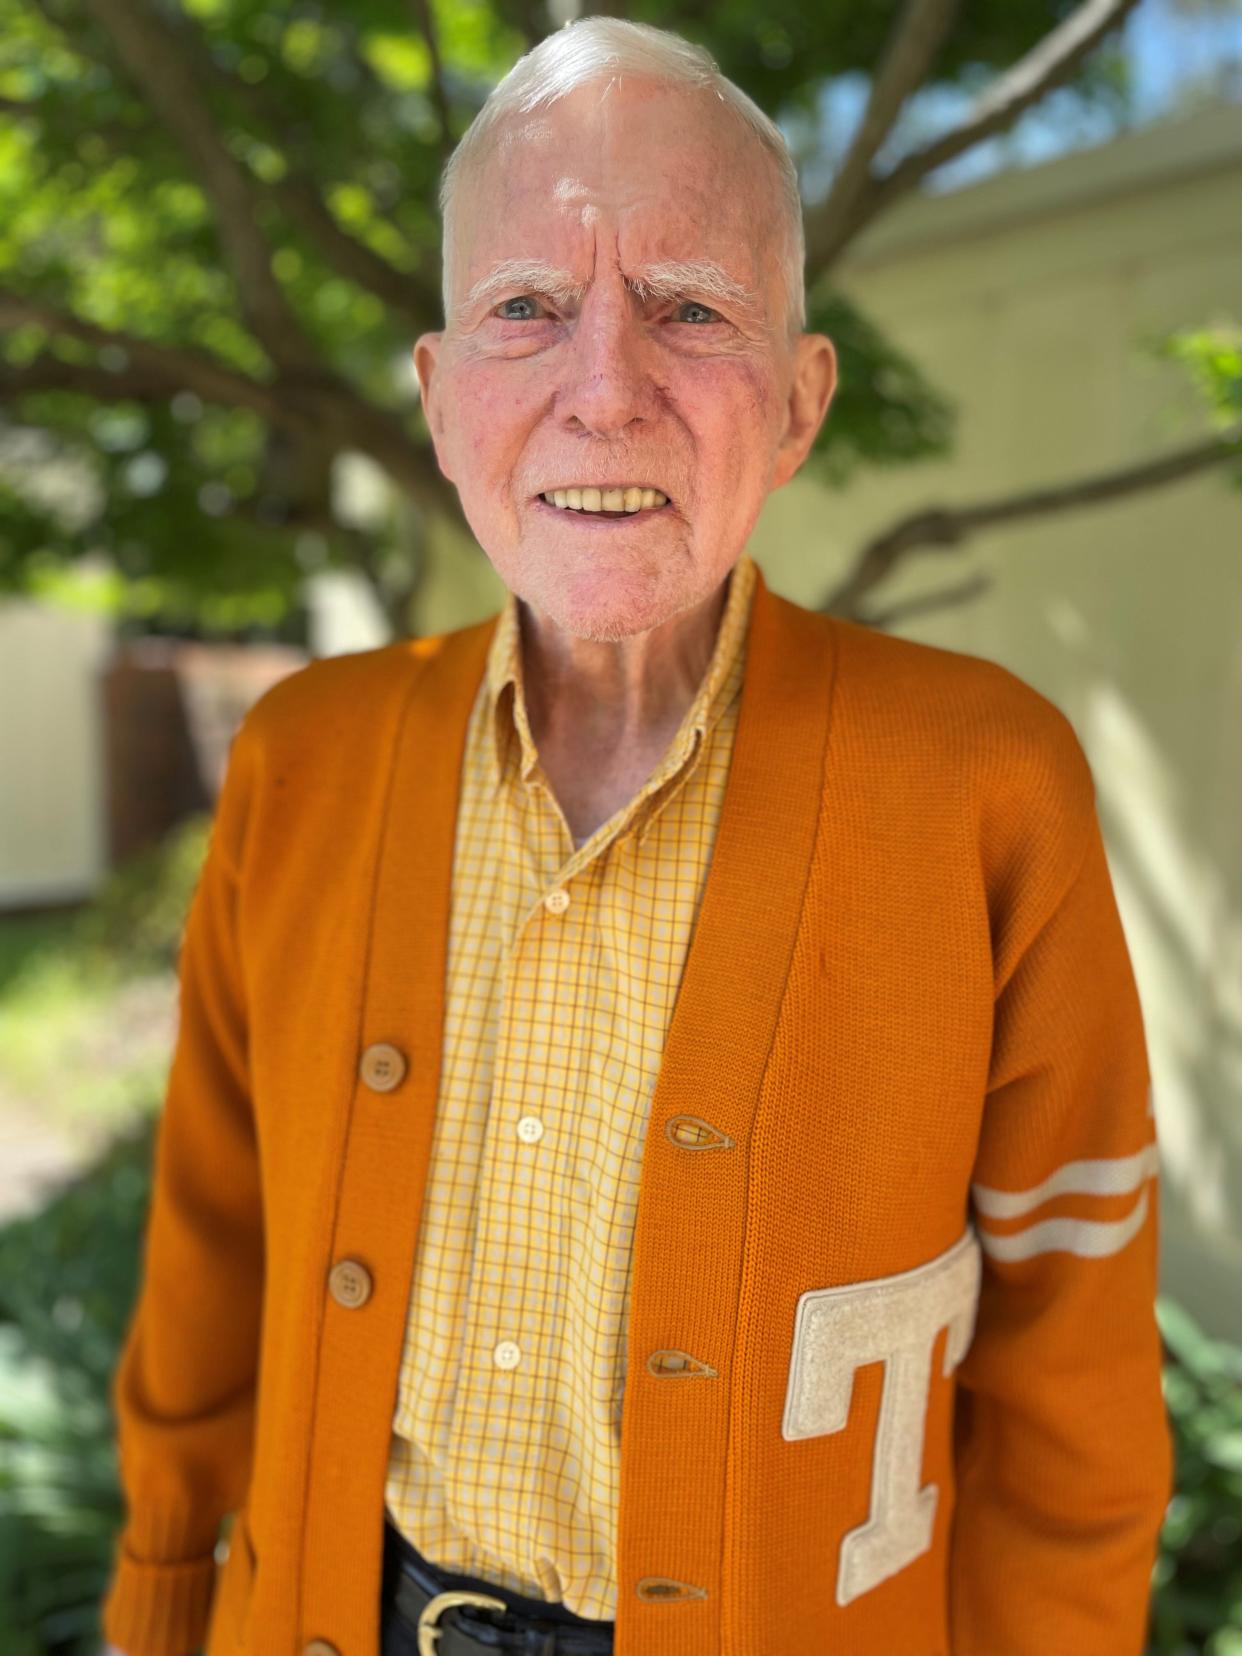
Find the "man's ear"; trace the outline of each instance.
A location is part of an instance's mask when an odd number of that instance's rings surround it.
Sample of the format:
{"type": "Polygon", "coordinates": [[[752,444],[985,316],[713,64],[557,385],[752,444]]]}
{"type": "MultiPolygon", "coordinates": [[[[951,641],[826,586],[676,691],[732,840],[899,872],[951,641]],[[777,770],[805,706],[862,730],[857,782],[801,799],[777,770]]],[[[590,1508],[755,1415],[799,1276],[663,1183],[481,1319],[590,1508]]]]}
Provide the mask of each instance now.
{"type": "Polygon", "coordinates": [[[777,450],[770,486],[773,490],[789,481],[802,465],[822,424],[837,387],[837,356],[833,343],[826,335],[803,333],[796,342],[794,367],[786,412],[786,424],[777,450]]]}
{"type": "Polygon", "coordinates": [[[413,348],[412,354],[420,389],[420,394],[440,471],[450,481],[454,481],[445,462],[442,412],[439,399],[439,386],[436,376],[439,354],[443,338],[443,331],[425,333],[418,338],[413,348]]]}

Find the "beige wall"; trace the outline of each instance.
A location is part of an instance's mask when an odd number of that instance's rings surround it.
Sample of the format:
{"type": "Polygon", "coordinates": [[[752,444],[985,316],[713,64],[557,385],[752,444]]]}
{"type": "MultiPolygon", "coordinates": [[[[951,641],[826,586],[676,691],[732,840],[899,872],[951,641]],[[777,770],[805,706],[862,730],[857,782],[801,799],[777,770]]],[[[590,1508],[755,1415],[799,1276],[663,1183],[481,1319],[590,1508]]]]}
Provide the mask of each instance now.
{"type": "Polygon", "coordinates": [[[15,597],[0,602],[0,908],[77,900],[91,893],[104,871],[106,853],[100,713],[97,684],[110,640],[110,624],[100,615],[15,597]]]}
{"type": "MultiPolygon", "coordinates": [[[[914,598],[982,571],[992,588],[959,607],[893,624],[901,634],[999,661],[1051,698],[1073,722],[1093,768],[1103,832],[1145,1014],[1163,1159],[1163,1283],[1218,1333],[1242,1340],[1242,494],[1208,475],[1127,501],[978,537],[958,552],[913,555],[883,592],[884,603],[914,598]]],[[[841,283],[960,407],[959,443],[950,462],[868,474],[835,494],[802,477],[770,498],[750,544],[774,589],[813,605],[840,578],[860,544],[905,512],[928,504],[968,502],[1123,464],[1195,440],[1204,426],[1180,373],[1139,355],[1142,337],[1230,314],[1242,321],[1242,109],[1230,108],[1128,138],[1101,149],[902,208],[856,245],[841,283]]],[[[439,545],[417,629],[422,633],[491,613],[503,591],[478,549],[439,545]]]]}

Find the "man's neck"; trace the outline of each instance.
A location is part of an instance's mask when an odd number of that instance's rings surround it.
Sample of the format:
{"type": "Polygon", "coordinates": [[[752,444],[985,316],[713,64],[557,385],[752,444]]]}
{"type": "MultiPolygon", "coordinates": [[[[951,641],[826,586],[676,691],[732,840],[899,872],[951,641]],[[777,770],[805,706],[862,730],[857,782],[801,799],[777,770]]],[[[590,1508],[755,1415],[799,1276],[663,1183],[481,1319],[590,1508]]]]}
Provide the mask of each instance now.
{"type": "Polygon", "coordinates": [[[565,632],[522,601],[519,605],[524,696],[532,734],[538,751],[577,752],[583,760],[606,764],[613,758],[624,760],[663,742],[661,753],[679,726],[700,687],[712,656],[728,594],[727,577],[704,601],[651,630],[614,641],[587,640],[565,632]]]}
{"type": "Polygon", "coordinates": [[[585,640],[569,635],[535,615],[524,603],[519,606],[524,690],[529,721],[541,768],[576,843],[580,843],[633,798],[664,757],[703,681],[713,653],[728,592],[727,578],[705,601],[652,630],[616,641],[585,640]]]}

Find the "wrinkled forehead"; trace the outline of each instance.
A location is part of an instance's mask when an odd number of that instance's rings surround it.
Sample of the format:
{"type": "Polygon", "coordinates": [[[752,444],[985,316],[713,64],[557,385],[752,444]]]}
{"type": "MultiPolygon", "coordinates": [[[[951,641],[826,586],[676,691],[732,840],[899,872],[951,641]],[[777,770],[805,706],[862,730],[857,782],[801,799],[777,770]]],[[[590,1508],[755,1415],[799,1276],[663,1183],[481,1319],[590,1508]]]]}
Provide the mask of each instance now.
{"type": "Polygon", "coordinates": [[[630,81],[582,87],[545,110],[504,120],[491,133],[492,142],[464,180],[456,223],[457,289],[462,292],[502,258],[543,256],[568,267],[589,256],[599,232],[611,243],[616,236],[623,257],[636,261],[713,258],[738,279],[758,289],[777,263],[773,241],[776,182],[774,163],[739,118],[711,94],[630,81]]]}

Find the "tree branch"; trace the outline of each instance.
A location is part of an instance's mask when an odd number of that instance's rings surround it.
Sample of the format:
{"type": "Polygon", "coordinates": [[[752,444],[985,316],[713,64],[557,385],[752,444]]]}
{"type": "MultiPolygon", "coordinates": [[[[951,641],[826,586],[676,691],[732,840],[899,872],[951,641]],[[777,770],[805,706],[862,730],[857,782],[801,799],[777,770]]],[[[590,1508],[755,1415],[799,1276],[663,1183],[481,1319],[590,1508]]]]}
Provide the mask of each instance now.
{"type": "Polygon", "coordinates": [[[993,83],[959,125],[932,142],[906,156],[884,175],[869,174],[851,201],[834,203],[835,186],[824,203],[807,216],[807,272],[819,277],[866,224],[921,182],[928,174],[992,136],[1009,129],[1025,111],[1072,77],[1090,52],[1130,14],[1139,0],[1084,0],[1074,12],[993,83]]]}
{"type": "Polygon", "coordinates": [[[432,97],[440,125],[440,138],[439,147],[442,163],[446,161],[454,146],[450,108],[439,47],[438,34],[431,6],[431,0],[411,0],[415,21],[426,43],[430,60],[432,97]]]}
{"type": "Polygon", "coordinates": [[[932,507],[908,516],[868,542],[857,557],[852,571],[816,606],[820,611],[871,622],[859,612],[859,600],[883,581],[903,557],[919,548],[954,549],[980,530],[1020,520],[1030,520],[1174,483],[1242,454],[1242,427],[1241,423],[1217,437],[1170,454],[1086,478],[963,507],[932,507]]]}
{"type": "Polygon", "coordinates": [[[517,23],[527,43],[527,49],[531,48],[549,33],[551,25],[545,0],[512,0],[512,7],[517,23]]]}
{"type": "MultiPolygon", "coordinates": [[[[578,18],[593,16],[612,16],[620,18],[628,18],[631,10],[625,0],[581,0],[577,13],[578,18]]],[[[545,24],[544,35],[549,31],[545,24]]]]}
{"type": "Polygon", "coordinates": [[[352,406],[331,410],[341,422],[331,431],[337,447],[366,453],[380,465],[427,514],[443,514],[460,526],[466,525],[456,490],[440,472],[431,449],[414,441],[399,416],[359,400],[352,406]]]}
{"type": "Polygon", "coordinates": [[[367,581],[388,622],[394,639],[407,635],[409,621],[408,610],[421,581],[422,561],[418,561],[406,580],[396,586],[392,583],[390,568],[374,535],[354,525],[341,523],[320,503],[302,503],[274,511],[272,500],[262,497],[248,497],[237,501],[220,515],[264,531],[303,532],[312,531],[338,541],[346,550],[349,562],[367,581]]]}
{"type": "Polygon", "coordinates": [[[419,333],[438,326],[439,294],[419,274],[404,272],[341,227],[310,177],[294,167],[282,178],[265,187],[293,222],[301,227],[337,272],[381,300],[387,308],[419,333]]]}
{"type": "Polygon", "coordinates": [[[131,366],[123,370],[111,371],[98,365],[71,363],[44,353],[19,367],[0,362],[0,401],[9,402],[26,395],[61,390],[86,394],[108,402],[130,399],[143,402],[164,401],[170,393],[162,376],[143,366],[131,366]]]}
{"type": "Polygon", "coordinates": [[[977,572],[959,582],[940,588],[933,592],[891,604],[884,608],[868,610],[865,619],[865,625],[882,630],[916,615],[931,613],[938,610],[956,608],[968,601],[981,596],[994,585],[992,578],[981,572],[977,572]]]}
{"type": "Polygon", "coordinates": [[[299,226],[339,274],[374,295],[418,332],[437,326],[440,304],[439,286],[426,269],[404,272],[343,228],[326,204],[320,187],[301,152],[302,148],[258,85],[247,83],[230,73],[197,43],[187,43],[202,74],[210,77],[225,95],[236,98],[251,121],[281,152],[287,167],[284,177],[255,186],[278,204],[292,222],[299,226]]]}
{"type": "Polygon", "coordinates": [[[82,0],[86,8],[110,38],[125,68],[157,116],[183,149],[214,207],[222,246],[236,278],[243,312],[258,341],[278,365],[314,379],[321,371],[320,356],[291,309],[270,265],[272,250],[256,219],[256,192],[245,170],[229,151],[217,129],[188,52],[170,25],[141,0],[82,0]]]}
{"type": "MultiPolygon", "coordinates": [[[[39,390],[74,388],[113,402],[131,396],[153,401],[190,388],[211,402],[253,409],[268,421],[273,434],[285,432],[298,451],[289,455],[290,476],[307,479],[306,488],[288,497],[287,510],[315,510],[316,483],[336,453],[352,448],[373,458],[428,516],[439,515],[466,529],[457,493],[439,471],[430,450],[411,435],[401,414],[375,405],[324,361],[296,318],[271,270],[271,247],[256,218],[267,190],[230,154],[205,95],[205,65],[217,66],[193,33],[182,33],[140,0],[82,0],[153,112],[185,154],[213,206],[222,246],[235,274],[246,320],[276,367],[276,378],[264,383],[204,356],[103,328],[22,295],[0,292],[0,320],[26,321],[120,354],[116,373],[103,364],[68,364],[49,354],[23,369],[0,370],[0,396],[18,397],[39,390]]],[[[426,287],[390,266],[336,225],[309,176],[295,174],[283,192],[283,205],[307,227],[338,267],[423,327],[430,318],[413,307],[426,287]]],[[[63,20],[47,11],[45,0],[34,0],[52,23],[63,29],[63,20]]],[[[332,523],[333,533],[345,533],[348,526],[332,523]]]]}
{"type": "Polygon", "coordinates": [[[190,388],[209,402],[252,409],[272,423],[336,451],[352,449],[368,454],[426,511],[442,513],[462,524],[460,501],[425,447],[414,440],[399,414],[373,405],[344,382],[328,377],[313,385],[257,381],[196,353],[155,344],[127,333],[104,329],[52,306],[0,289],[0,325],[18,322],[34,323],[96,346],[124,352],[125,368],[114,374],[102,365],[58,364],[65,372],[55,374],[56,357],[41,357],[40,378],[20,382],[20,369],[4,372],[0,385],[10,396],[33,390],[64,389],[93,390],[105,400],[119,400],[130,394],[152,399],[190,388]],[[125,390],[127,370],[142,393],[125,390]]]}
{"type": "MultiPolygon", "coordinates": [[[[427,270],[403,271],[345,230],[332,214],[312,176],[291,157],[297,145],[267,107],[258,87],[239,81],[216,63],[208,52],[199,55],[201,71],[212,76],[224,91],[239,97],[256,123],[265,129],[285,157],[288,169],[283,178],[255,183],[255,193],[269,196],[310,239],[338,273],[370,292],[418,333],[437,327],[441,301],[438,283],[430,280],[427,270]]],[[[112,128],[92,128],[94,136],[108,138],[115,153],[131,153],[135,130],[117,124],[112,128]]],[[[39,100],[12,100],[0,98],[0,110],[11,109],[17,116],[40,118],[39,100]]]]}
{"type": "Polygon", "coordinates": [[[922,85],[958,11],[958,0],[907,0],[895,22],[873,77],[867,105],[847,153],[836,172],[828,196],[807,222],[808,261],[815,269],[823,259],[821,247],[829,241],[835,226],[852,223],[861,199],[874,183],[872,160],[888,136],[910,95],[922,85]]]}
{"type": "MultiPolygon", "coordinates": [[[[0,327],[34,323],[52,332],[76,338],[98,348],[122,352],[128,364],[141,371],[144,384],[162,383],[165,396],[189,388],[209,402],[251,409],[268,419],[296,423],[296,412],[275,385],[258,381],[208,356],[179,347],[162,345],[125,332],[106,329],[47,303],[0,288],[0,327]]],[[[102,394],[113,398],[125,394],[118,389],[123,377],[100,367],[101,381],[112,387],[102,394]]]]}

